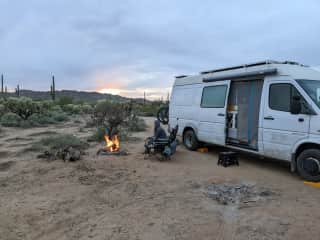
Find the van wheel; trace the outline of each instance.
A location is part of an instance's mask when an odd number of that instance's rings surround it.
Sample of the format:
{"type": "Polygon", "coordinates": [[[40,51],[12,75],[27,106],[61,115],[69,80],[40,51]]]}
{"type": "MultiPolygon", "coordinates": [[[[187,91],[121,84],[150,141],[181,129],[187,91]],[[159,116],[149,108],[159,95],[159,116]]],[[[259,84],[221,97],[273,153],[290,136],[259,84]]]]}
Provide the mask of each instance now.
{"type": "Polygon", "coordinates": [[[191,130],[186,130],[183,135],[183,142],[186,148],[190,150],[195,150],[197,149],[199,144],[196,136],[193,130],[189,129],[191,130]]]}
{"type": "Polygon", "coordinates": [[[305,150],[298,156],[297,161],[297,169],[299,173],[305,180],[319,182],[320,180],[320,150],[316,149],[308,149],[306,150],[305,150]]]}

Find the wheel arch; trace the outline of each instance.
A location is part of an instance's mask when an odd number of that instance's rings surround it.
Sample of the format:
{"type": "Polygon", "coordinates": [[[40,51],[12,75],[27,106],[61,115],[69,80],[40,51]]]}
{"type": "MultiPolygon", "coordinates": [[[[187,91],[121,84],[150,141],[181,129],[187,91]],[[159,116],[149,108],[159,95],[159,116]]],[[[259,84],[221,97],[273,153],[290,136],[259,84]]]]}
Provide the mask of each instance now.
{"type": "Polygon", "coordinates": [[[300,155],[299,154],[303,151],[307,149],[313,148],[317,148],[320,149],[320,145],[319,143],[311,142],[307,142],[300,144],[296,149],[294,153],[295,153],[296,157],[300,155]]]}
{"type": "Polygon", "coordinates": [[[294,172],[296,171],[296,164],[298,156],[305,150],[308,149],[316,148],[320,149],[320,144],[318,141],[314,141],[310,140],[312,141],[306,141],[300,142],[296,144],[292,151],[291,164],[291,171],[294,172]]]}
{"type": "Polygon", "coordinates": [[[182,137],[184,137],[184,133],[188,130],[190,130],[194,131],[194,132],[197,137],[197,132],[195,128],[193,127],[195,126],[190,125],[186,125],[183,129],[182,133],[182,137]]]}

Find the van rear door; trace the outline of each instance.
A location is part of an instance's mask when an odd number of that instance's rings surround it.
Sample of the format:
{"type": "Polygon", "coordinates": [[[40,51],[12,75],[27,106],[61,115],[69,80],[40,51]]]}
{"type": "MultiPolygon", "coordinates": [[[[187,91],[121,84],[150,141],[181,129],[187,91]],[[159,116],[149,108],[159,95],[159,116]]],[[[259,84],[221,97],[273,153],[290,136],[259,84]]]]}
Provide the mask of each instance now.
{"type": "Polygon", "coordinates": [[[231,80],[226,80],[224,81],[219,81],[207,83],[203,85],[202,94],[200,104],[199,119],[198,132],[197,134],[198,140],[210,143],[221,145],[225,145],[226,137],[226,108],[230,85],[231,80]]]}

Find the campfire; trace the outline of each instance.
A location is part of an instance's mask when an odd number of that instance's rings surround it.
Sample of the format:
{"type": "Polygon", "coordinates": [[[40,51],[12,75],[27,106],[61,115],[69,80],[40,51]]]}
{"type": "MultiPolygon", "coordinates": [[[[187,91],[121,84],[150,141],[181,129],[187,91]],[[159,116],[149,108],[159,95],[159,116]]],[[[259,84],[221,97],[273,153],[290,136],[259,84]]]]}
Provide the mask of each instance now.
{"type": "Polygon", "coordinates": [[[111,136],[107,135],[104,136],[105,140],[105,146],[102,148],[98,150],[97,154],[100,155],[126,155],[129,153],[125,150],[120,150],[120,141],[117,134],[111,136]]]}
{"type": "Polygon", "coordinates": [[[117,135],[113,135],[111,138],[109,135],[105,135],[104,137],[106,142],[106,151],[111,152],[118,152],[120,149],[120,143],[117,135]]]}

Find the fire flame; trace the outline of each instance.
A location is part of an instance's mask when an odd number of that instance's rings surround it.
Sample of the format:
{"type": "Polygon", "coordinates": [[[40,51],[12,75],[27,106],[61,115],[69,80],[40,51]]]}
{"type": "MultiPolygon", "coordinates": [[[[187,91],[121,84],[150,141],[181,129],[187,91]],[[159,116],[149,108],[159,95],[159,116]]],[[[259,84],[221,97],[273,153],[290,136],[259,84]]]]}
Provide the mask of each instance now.
{"type": "Polygon", "coordinates": [[[106,145],[106,150],[110,152],[115,152],[119,151],[120,147],[120,143],[117,135],[113,135],[110,139],[110,136],[108,135],[103,136],[105,137],[106,145]]]}

